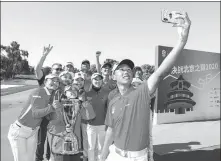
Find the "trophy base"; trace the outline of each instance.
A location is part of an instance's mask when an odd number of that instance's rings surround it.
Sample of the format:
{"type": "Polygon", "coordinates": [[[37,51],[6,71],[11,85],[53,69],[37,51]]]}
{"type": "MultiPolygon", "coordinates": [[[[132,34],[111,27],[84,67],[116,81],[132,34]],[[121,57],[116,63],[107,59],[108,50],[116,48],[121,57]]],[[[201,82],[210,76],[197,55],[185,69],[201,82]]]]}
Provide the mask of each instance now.
{"type": "Polygon", "coordinates": [[[64,142],[63,149],[62,153],[68,155],[73,155],[79,153],[77,141],[76,139],[74,142],[64,142]]]}

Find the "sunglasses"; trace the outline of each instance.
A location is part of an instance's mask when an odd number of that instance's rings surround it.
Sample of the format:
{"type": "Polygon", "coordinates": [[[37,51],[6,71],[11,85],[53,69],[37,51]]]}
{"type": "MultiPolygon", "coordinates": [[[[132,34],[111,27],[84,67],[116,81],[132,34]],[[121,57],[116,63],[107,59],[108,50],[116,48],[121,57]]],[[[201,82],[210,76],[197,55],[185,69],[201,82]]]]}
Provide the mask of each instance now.
{"type": "Polygon", "coordinates": [[[95,77],[97,78],[94,78],[94,80],[98,81],[102,81],[103,79],[99,77],[95,77]]]}
{"type": "Polygon", "coordinates": [[[72,65],[67,65],[66,67],[70,68],[74,67],[72,65]]]}
{"type": "Polygon", "coordinates": [[[54,70],[58,71],[62,71],[62,68],[54,68],[54,70]]]}

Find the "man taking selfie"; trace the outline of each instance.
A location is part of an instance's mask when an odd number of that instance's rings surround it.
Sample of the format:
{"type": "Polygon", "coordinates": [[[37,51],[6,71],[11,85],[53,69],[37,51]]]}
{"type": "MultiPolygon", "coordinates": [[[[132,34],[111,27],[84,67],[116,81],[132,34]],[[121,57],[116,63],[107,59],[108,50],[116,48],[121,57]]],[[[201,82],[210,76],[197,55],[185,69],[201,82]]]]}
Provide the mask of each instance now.
{"type": "Polygon", "coordinates": [[[150,102],[159,84],[170,70],[173,65],[181,53],[182,50],[186,44],[188,38],[191,22],[187,14],[188,13],[181,13],[177,12],[176,19],[182,19],[184,23],[174,24],[175,27],[178,27],[179,38],[177,44],[170,53],[164,60],[156,71],[150,76],[148,80],[144,81],[140,86],[135,89],[132,85],[134,64],[131,60],[127,59],[122,60],[120,63],[115,65],[112,70],[113,72],[113,77],[117,82],[117,86],[120,94],[114,97],[109,103],[108,109],[106,117],[105,123],[108,127],[106,133],[105,140],[100,160],[101,161],[153,161],[153,155],[152,136],[151,129],[152,119],[150,109],[150,102]]]}

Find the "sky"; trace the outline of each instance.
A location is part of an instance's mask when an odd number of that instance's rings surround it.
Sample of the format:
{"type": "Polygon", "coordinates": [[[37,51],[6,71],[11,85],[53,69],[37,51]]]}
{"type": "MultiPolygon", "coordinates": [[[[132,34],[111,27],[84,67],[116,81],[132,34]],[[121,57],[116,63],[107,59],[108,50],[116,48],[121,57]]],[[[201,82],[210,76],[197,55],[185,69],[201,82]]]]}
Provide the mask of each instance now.
{"type": "Polygon", "coordinates": [[[136,65],[148,64],[155,65],[155,48],[157,45],[170,46],[172,47],[176,45],[178,38],[177,29],[168,24],[161,21],[161,9],[176,10],[186,11],[191,19],[192,23],[187,44],[184,49],[190,49],[220,53],[220,2],[1,2],[1,45],[9,45],[12,41],[16,41],[20,44],[20,48],[29,52],[28,60],[30,65],[35,66],[39,61],[43,51],[43,47],[50,44],[54,47],[46,59],[44,66],[50,66],[56,62],[64,64],[69,61],[73,62],[75,67],[79,68],[82,60],[86,59],[90,60],[91,64],[94,64],[96,59],[95,55],[96,51],[102,51],[100,59],[101,64],[107,58],[119,60],[126,58],[133,60],[136,65]]]}

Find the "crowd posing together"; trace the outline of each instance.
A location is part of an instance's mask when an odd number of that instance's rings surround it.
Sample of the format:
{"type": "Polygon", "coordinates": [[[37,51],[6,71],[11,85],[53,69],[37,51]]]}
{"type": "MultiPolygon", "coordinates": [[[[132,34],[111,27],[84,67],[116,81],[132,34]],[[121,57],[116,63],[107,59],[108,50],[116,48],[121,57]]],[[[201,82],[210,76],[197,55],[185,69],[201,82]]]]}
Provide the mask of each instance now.
{"type": "Polygon", "coordinates": [[[100,65],[99,59],[101,52],[96,53],[97,67],[97,72],[92,74],[90,70],[90,60],[82,60],[80,72],[74,72],[74,66],[72,62],[68,62],[63,66],[59,63],[54,63],[51,68],[43,68],[43,64],[47,56],[53,48],[52,46],[44,47],[43,54],[35,70],[36,76],[38,80],[39,87],[31,93],[23,109],[15,122],[10,125],[8,136],[11,145],[14,161],[44,161],[44,153],[49,161],[79,161],[82,159],[86,161],[153,161],[152,128],[152,112],[151,107],[153,107],[154,94],[160,81],[171,68],[184,47],[187,41],[191,22],[186,14],[177,17],[184,19],[184,23],[176,26],[181,29],[179,33],[179,39],[177,44],[155,72],[150,76],[148,80],[142,80],[142,72],[141,68],[135,66],[133,60],[125,59],[114,64],[106,63],[100,65]],[[80,157],[83,152],[83,158],[80,157]]]}

